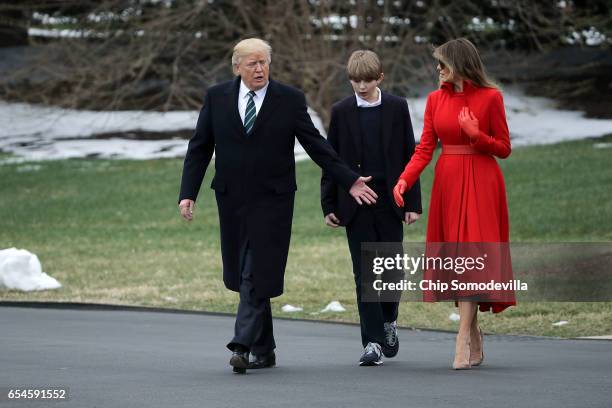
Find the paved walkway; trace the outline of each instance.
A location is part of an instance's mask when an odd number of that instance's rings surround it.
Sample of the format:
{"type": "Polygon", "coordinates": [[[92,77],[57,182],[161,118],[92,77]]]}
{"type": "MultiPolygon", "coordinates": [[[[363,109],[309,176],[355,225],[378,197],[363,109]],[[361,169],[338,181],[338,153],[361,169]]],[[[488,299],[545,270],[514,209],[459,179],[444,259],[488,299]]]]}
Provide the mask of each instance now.
{"type": "Polygon", "coordinates": [[[399,356],[378,367],[358,367],[356,363],[361,351],[358,326],[283,320],[275,320],[278,367],[271,369],[251,371],[246,375],[233,375],[228,364],[229,354],[224,346],[233,330],[233,319],[229,316],[129,311],[64,310],[0,307],[0,387],[68,386],[72,399],[58,403],[0,402],[0,407],[228,407],[502,407],[611,407],[612,401],[612,341],[564,340],[510,336],[485,336],[485,361],[482,367],[460,372],[450,370],[455,337],[448,333],[400,330],[401,345],[399,356]]]}

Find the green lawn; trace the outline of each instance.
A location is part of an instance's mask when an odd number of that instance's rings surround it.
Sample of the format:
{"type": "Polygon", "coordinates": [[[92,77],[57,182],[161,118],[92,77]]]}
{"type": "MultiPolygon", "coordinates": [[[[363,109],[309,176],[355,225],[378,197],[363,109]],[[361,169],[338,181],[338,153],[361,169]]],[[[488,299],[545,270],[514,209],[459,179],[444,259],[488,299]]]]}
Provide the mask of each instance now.
{"type": "MultiPolygon", "coordinates": [[[[196,210],[195,219],[190,225],[179,218],[176,203],[182,160],[126,161],[92,160],[66,160],[49,162],[0,165],[0,248],[15,247],[28,249],[39,256],[44,270],[64,284],[60,290],[31,293],[0,291],[0,300],[17,300],[92,302],[230,312],[236,309],[237,295],[224,289],[221,277],[218,218],[212,191],[208,188],[213,171],[208,172],[196,210]]],[[[501,162],[507,184],[511,221],[512,241],[612,241],[612,169],[610,165],[610,149],[594,149],[592,140],[516,149],[508,160],[501,162]]],[[[325,228],[319,204],[319,169],[311,162],[298,163],[298,187],[291,247],[286,276],[285,295],[273,300],[274,314],[280,316],[357,322],[353,279],[344,230],[325,228]],[[315,314],[331,300],[338,300],[349,309],[346,313],[315,314]],[[288,315],[279,310],[286,303],[304,307],[305,312],[288,315]]],[[[483,314],[483,328],[488,332],[570,336],[612,334],[612,303],[541,303],[521,303],[499,315],[483,314]],[[556,328],[551,323],[568,319],[569,325],[556,328]]],[[[454,330],[457,324],[447,318],[454,309],[452,304],[402,303],[399,323],[404,326],[454,330]]],[[[420,221],[406,229],[405,240],[424,241],[427,211],[420,221]]],[[[422,176],[424,207],[428,205],[433,165],[422,176]]]]}

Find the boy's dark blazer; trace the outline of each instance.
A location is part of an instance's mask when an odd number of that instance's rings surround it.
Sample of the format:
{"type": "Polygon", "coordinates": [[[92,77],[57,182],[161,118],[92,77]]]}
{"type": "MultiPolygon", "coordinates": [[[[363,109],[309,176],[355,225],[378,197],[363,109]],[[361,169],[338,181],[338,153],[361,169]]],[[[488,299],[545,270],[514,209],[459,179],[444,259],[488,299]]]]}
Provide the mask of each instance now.
{"type": "MultiPolygon", "coordinates": [[[[382,92],[381,101],[381,133],[383,145],[383,153],[386,177],[386,185],[390,202],[394,203],[392,191],[400,175],[413,154],[415,147],[415,141],[407,101],[402,98],[382,92]]],[[[363,155],[362,136],[358,108],[354,94],[334,104],[332,108],[328,140],[341,158],[351,169],[364,176],[369,176],[361,171],[361,164],[363,155]]],[[[324,170],[321,180],[321,204],[324,216],[330,213],[334,213],[340,221],[340,225],[347,225],[355,213],[358,205],[345,189],[338,187],[324,170]]],[[[400,208],[393,205],[395,212],[399,218],[403,220],[405,212],[422,213],[420,183],[418,180],[404,196],[405,208],[400,208]]]]}

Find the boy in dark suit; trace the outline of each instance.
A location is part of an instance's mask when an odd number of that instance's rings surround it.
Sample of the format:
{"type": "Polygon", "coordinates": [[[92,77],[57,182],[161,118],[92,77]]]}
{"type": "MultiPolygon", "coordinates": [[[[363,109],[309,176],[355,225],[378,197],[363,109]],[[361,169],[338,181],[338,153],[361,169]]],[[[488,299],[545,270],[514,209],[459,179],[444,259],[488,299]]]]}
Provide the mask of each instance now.
{"type": "Polygon", "coordinates": [[[399,345],[396,324],[399,302],[367,302],[362,300],[361,277],[361,242],[401,242],[403,238],[403,222],[410,224],[416,221],[422,211],[419,181],[404,195],[406,205],[402,209],[394,205],[392,193],[395,182],[410,159],[415,147],[414,137],[406,99],[382,92],[378,87],[384,78],[381,61],[373,51],[357,50],[350,56],[347,66],[347,71],[354,93],[333,105],[332,109],[328,140],[341,158],[357,173],[372,176],[372,180],[367,184],[379,195],[376,204],[371,206],[360,206],[323,171],[321,182],[321,202],[326,224],[331,227],[345,226],[353,267],[360,319],[362,343],[364,350],[359,365],[369,366],[382,364],[382,356],[393,357],[397,354],[399,345]]]}

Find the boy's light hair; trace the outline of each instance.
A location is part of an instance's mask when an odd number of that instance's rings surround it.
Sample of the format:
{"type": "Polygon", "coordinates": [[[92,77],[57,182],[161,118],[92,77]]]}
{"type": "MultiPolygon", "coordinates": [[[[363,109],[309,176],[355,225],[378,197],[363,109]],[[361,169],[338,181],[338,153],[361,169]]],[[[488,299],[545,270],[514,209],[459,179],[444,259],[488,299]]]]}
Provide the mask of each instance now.
{"type": "Polygon", "coordinates": [[[242,40],[235,45],[233,49],[232,60],[232,65],[235,70],[241,59],[255,52],[264,52],[267,56],[267,60],[269,64],[271,61],[271,55],[272,49],[270,45],[265,41],[258,38],[248,38],[243,40],[242,40]]]}
{"type": "Polygon", "coordinates": [[[347,73],[350,80],[358,82],[363,80],[366,81],[378,80],[383,72],[382,65],[378,56],[375,52],[368,50],[357,50],[352,53],[347,64],[347,73]]]}

